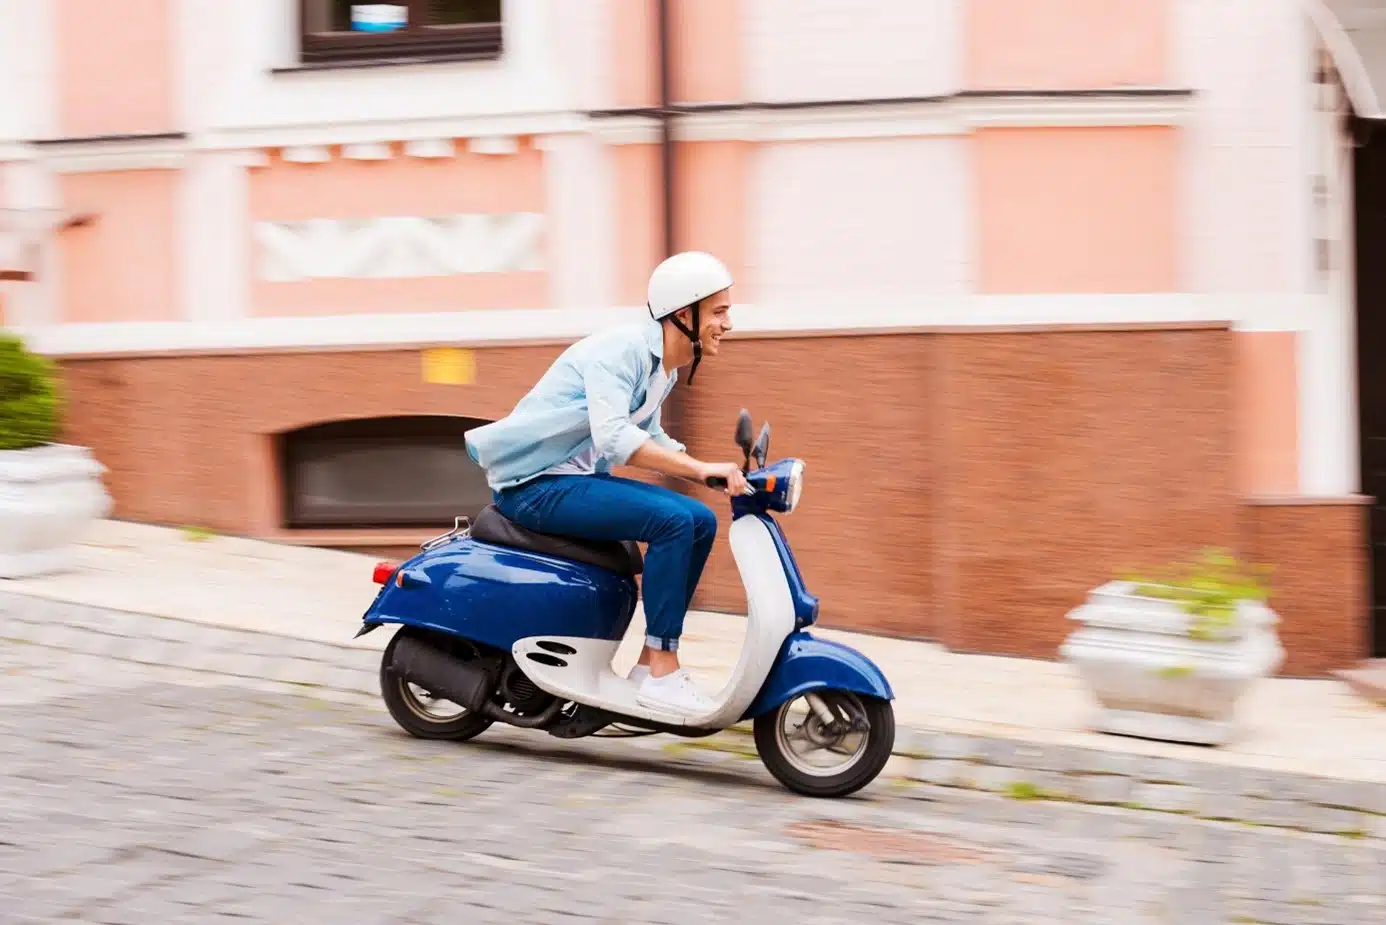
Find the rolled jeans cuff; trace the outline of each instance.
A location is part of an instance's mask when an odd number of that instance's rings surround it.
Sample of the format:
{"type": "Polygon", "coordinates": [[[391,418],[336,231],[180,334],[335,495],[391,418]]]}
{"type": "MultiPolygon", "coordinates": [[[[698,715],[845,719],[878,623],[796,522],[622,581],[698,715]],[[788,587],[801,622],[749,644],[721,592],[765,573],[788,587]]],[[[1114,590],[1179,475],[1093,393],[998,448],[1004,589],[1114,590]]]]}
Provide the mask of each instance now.
{"type": "Polygon", "coordinates": [[[647,635],[645,639],[645,646],[656,651],[671,652],[677,652],[679,644],[678,638],[662,637],[647,635]]]}

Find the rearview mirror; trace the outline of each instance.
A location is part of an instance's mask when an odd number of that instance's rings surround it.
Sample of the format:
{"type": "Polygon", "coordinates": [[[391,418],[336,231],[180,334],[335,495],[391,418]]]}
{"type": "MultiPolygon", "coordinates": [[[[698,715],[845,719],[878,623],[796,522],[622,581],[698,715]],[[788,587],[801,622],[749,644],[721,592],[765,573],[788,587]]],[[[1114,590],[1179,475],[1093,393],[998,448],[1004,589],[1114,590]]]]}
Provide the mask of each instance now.
{"type": "Polygon", "coordinates": [[[735,441],[738,446],[749,459],[752,448],[752,438],[753,426],[749,410],[741,409],[735,433],[735,441]]]}
{"type": "Polygon", "coordinates": [[[767,459],[770,440],[770,426],[768,422],[764,422],[758,438],[753,448],[752,453],[759,467],[763,468],[767,459]]]}

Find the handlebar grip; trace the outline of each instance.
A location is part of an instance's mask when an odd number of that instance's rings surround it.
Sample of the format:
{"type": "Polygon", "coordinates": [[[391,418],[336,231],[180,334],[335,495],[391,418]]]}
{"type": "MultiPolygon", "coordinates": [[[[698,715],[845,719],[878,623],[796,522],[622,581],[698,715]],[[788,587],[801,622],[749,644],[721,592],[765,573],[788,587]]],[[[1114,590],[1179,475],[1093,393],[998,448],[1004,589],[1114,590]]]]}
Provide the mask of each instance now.
{"type": "Polygon", "coordinates": [[[725,477],[713,476],[705,479],[705,484],[710,488],[720,490],[728,487],[728,481],[725,477]]]}

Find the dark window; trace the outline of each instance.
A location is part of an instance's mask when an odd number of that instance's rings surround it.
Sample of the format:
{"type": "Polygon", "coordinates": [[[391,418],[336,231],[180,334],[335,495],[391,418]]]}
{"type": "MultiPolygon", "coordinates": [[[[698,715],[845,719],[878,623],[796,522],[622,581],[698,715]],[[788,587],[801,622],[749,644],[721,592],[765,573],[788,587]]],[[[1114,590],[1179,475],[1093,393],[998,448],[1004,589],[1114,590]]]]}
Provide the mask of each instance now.
{"type": "Polygon", "coordinates": [[[450,527],[458,515],[473,517],[492,500],[483,471],[468,457],[463,437],[465,431],[487,422],[468,418],[419,416],[380,418],[313,425],[281,436],[280,454],[285,496],[285,524],[292,528],[450,527]]]}
{"type": "Polygon", "coordinates": [[[497,57],[502,49],[501,0],[397,0],[393,3],[363,3],[358,0],[300,0],[303,63],[429,59],[433,58],[480,59],[497,57]]]}

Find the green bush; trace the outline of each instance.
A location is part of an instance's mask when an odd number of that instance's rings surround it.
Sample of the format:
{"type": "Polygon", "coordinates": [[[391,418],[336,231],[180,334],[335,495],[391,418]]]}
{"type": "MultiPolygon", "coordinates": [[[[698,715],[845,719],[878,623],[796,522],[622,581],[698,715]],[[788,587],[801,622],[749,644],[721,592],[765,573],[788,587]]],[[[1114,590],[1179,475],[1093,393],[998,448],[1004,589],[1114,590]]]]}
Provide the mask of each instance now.
{"type": "Polygon", "coordinates": [[[1152,576],[1128,575],[1122,577],[1136,584],[1133,593],[1142,597],[1175,602],[1192,617],[1188,633],[1191,638],[1202,640],[1224,639],[1234,629],[1238,602],[1243,600],[1266,601],[1269,595],[1267,583],[1272,570],[1267,566],[1246,567],[1224,550],[1208,549],[1195,562],[1171,564],[1152,576]]]}
{"type": "Polygon", "coordinates": [[[48,360],[27,350],[17,337],[0,331],[0,451],[29,449],[51,443],[58,431],[60,403],[55,365],[48,360]]]}

